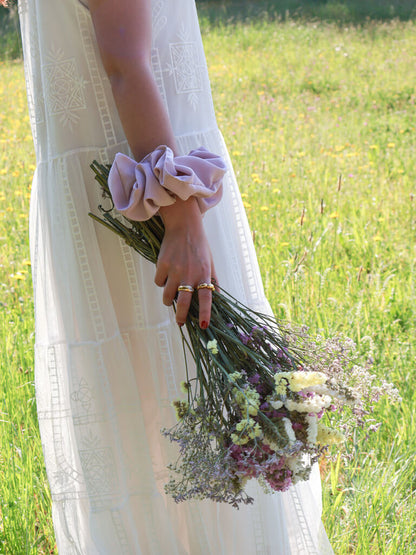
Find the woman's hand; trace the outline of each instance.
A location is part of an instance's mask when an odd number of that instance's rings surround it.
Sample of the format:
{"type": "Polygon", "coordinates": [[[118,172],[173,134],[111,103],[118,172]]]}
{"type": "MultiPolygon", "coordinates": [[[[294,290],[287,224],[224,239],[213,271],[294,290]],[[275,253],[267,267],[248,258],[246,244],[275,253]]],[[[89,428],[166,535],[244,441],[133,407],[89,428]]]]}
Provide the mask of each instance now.
{"type": "MultiPolygon", "coordinates": [[[[173,205],[161,208],[159,212],[164,222],[165,232],[156,267],[155,284],[164,288],[163,299],[165,305],[171,305],[177,294],[176,320],[179,325],[184,325],[191,303],[192,293],[185,291],[177,292],[179,285],[188,285],[195,288],[202,283],[211,283],[212,279],[217,281],[211,253],[202,222],[202,217],[196,199],[192,197],[185,201],[178,199],[173,205]]],[[[200,289],[198,293],[199,307],[199,324],[201,328],[206,329],[210,322],[212,298],[212,292],[208,289],[200,289]]]]}

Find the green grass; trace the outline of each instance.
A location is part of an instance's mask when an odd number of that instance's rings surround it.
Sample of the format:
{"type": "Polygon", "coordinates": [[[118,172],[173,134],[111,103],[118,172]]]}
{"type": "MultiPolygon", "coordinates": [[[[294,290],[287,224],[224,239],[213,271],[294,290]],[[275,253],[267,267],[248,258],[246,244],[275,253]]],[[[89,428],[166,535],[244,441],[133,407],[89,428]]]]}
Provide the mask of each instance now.
{"type": "MultiPolygon", "coordinates": [[[[416,554],[416,465],[415,370],[415,314],[416,202],[414,53],[416,49],[416,24],[409,22],[370,23],[358,26],[296,21],[272,22],[261,19],[234,25],[214,24],[203,16],[202,27],[218,119],[234,163],[252,229],[268,297],[277,315],[331,333],[340,330],[357,341],[362,351],[371,350],[377,375],[395,381],[404,399],[400,406],[390,406],[387,399],[381,402],[375,416],[384,422],[379,432],[366,438],[360,429],[345,450],[352,460],[322,464],[325,527],[337,554],[416,554]]],[[[33,379],[33,320],[27,232],[28,199],[34,160],[27,115],[21,63],[1,63],[0,68],[0,303],[2,347],[0,351],[0,554],[55,553],[47,487],[36,420],[33,379]]]]}
{"type": "Polygon", "coordinates": [[[20,28],[19,24],[16,0],[10,0],[8,9],[0,6],[0,60],[11,60],[22,57],[22,47],[20,37],[20,28]]]}
{"type": "Polygon", "coordinates": [[[249,18],[265,18],[269,20],[276,19],[312,19],[344,23],[363,23],[369,19],[383,21],[398,19],[406,20],[416,18],[416,9],[414,0],[268,0],[197,0],[198,9],[203,16],[209,17],[210,21],[217,23],[221,21],[243,21],[249,18]]]}

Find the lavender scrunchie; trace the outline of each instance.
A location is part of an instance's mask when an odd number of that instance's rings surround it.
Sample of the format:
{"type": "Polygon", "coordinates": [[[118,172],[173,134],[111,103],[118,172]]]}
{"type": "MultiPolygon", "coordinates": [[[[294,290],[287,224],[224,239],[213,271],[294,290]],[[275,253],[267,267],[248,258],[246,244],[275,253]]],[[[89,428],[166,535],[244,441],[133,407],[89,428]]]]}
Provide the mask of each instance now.
{"type": "Polygon", "coordinates": [[[115,206],[120,212],[131,220],[142,221],[149,219],[158,211],[159,207],[173,204],[178,197],[185,201],[191,196],[196,196],[202,214],[220,201],[222,194],[222,179],[226,171],[226,166],[222,158],[201,147],[184,156],[175,156],[169,147],[162,145],[157,148],[138,163],[122,153],[117,153],[109,174],[108,183],[115,206]]]}

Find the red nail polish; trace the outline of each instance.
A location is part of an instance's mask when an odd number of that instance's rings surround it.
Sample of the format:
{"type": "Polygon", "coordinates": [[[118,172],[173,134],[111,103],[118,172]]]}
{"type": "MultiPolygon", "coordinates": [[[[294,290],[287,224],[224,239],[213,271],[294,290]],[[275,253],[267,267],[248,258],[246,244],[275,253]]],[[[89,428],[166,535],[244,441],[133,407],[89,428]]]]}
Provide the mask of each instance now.
{"type": "Polygon", "coordinates": [[[182,327],[184,324],[185,323],[177,323],[179,327],[182,327]]]}
{"type": "Polygon", "coordinates": [[[204,321],[202,321],[200,327],[203,329],[207,329],[208,327],[208,322],[204,321]]]}

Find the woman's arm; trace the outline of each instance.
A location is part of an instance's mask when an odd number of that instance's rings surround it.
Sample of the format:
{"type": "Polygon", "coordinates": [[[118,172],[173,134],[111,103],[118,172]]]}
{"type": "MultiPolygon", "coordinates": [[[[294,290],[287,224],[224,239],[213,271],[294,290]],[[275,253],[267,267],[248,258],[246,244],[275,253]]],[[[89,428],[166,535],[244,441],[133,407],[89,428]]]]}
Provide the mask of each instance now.
{"type": "MultiPolygon", "coordinates": [[[[116,105],[129,145],[136,160],[140,160],[159,145],[164,144],[176,152],[176,143],[169,119],[152,74],[150,60],[152,23],[151,18],[151,0],[90,0],[89,5],[102,61],[110,81],[116,105]]],[[[185,201],[177,200],[173,205],[159,209],[166,229],[156,268],[155,283],[164,288],[163,301],[170,306],[176,295],[178,286],[182,284],[195,286],[216,277],[209,245],[203,228],[201,215],[195,197],[185,201]]],[[[210,319],[212,294],[207,288],[199,291],[199,319],[201,327],[207,327],[210,319]]],[[[184,323],[190,306],[191,293],[181,291],[178,296],[176,319],[179,325],[184,323]]]]}
{"type": "Polygon", "coordinates": [[[150,61],[151,49],[151,0],[90,0],[89,4],[98,44],[103,64],[110,81],[114,97],[126,137],[136,160],[140,160],[161,144],[166,144],[175,151],[176,147],[171,126],[151,71],[150,61]]]}

